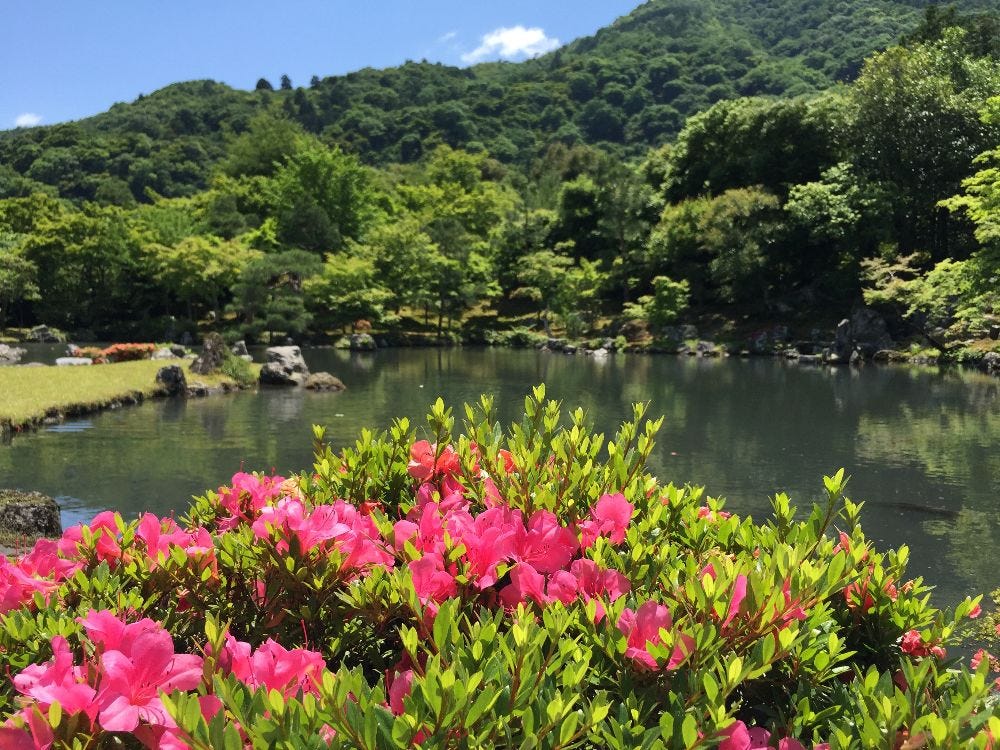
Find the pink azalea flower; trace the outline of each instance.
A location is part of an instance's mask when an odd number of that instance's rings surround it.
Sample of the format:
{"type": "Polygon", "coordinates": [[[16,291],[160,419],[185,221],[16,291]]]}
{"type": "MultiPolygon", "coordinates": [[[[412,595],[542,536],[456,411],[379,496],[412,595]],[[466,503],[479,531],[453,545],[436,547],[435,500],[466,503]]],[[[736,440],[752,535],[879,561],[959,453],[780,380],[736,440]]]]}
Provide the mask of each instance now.
{"type": "Polygon", "coordinates": [[[396,716],[405,713],[404,699],[411,694],[414,675],[413,669],[406,669],[402,671],[396,671],[394,669],[389,671],[386,676],[388,700],[390,709],[396,716]]]}
{"type": "Polygon", "coordinates": [[[510,571],[511,583],[504,587],[499,593],[500,598],[505,607],[514,608],[520,603],[527,603],[530,598],[542,606],[549,600],[544,592],[545,584],[544,577],[528,563],[519,563],[510,571]]]}
{"type": "Polygon", "coordinates": [[[732,596],[726,617],[722,624],[723,627],[727,626],[739,613],[740,606],[746,596],[747,583],[747,579],[745,575],[739,574],[736,579],[733,586],[732,596]]]}
{"type": "Polygon", "coordinates": [[[197,655],[175,654],[172,638],[166,630],[160,628],[139,633],[131,642],[127,651],[107,650],[101,655],[102,674],[97,698],[100,710],[99,723],[107,731],[134,731],[140,722],[162,726],[173,726],[172,720],[162,704],[160,694],[177,690],[191,690],[198,686],[202,676],[202,659],[197,655]]]}
{"type": "Polygon", "coordinates": [[[466,549],[462,559],[466,566],[465,571],[481,590],[496,583],[497,566],[502,562],[514,558],[517,542],[525,536],[525,532],[520,513],[501,506],[484,511],[471,522],[455,517],[454,528],[449,527],[466,549]]]}
{"type": "Polygon", "coordinates": [[[598,536],[607,536],[614,545],[623,542],[635,506],[626,501],[625,496],[619,493],[612,495],[603,495],[591,509],[591,519],[580,524],[582,546],[586,549],[590,547],[598,536]]]}
{"type": "Polygon", "coordinates": [[[459,457],[452,446],[445,446],[440,455],[437,455],[437,444],[431,444],[424,439],[413,444],[410,451],[411,459],[407,467],[408,473],[415,479],[421,482],[427,482],[443,476],[451,476],[457,473],[460,468],[459,457]]]}
{"type": "Polygon", "coordinates": [[[119,650],[127,653],[131,652],[134,643],[139,636],[148,632],[164,630],[160,624],[149,618],[144,618],[134,623],[126,623],[108,610],[95,611],[91,610],[85,618],[78,618],[78,622],[83,626],[89,639],[103,650],[119,650]]]}
{"type": "Polygon", "coordinates": [[[439,602],[457,595],[457,586],[453,575],[445,570],[443,558],[439,553],[425,553],[420,559],[410,562],[409,566],[413,579],[414,589],[422,602],[432,601],[439,602]]]}
{"type": "Polygon", "coordinates": [[[230,487],[219,488],[218,503],[221,509],[226,511],[230,514],[219,521],[218,528],[223,531],[235,528],[242,523],[252,523],[259,511],[283,495],[285,479],[279,476],[271,476],[259,478],[251,474],[240,472],[233,476],[230,487]]]}
{"type": "MultiPolygon", "coordinates": [[[[656,660],[648,651],[648,645],[658,645],[662,643],[661,630],[669,630],[673,624],[669,610],[664,606],[650,600],[642,604],[636,612],[626,608],[621,615],[617,624],[620,631],[627,636],[627,647],[625,655],[644,668],[654,671],[659,669],[656,660]]],[[[693,650],[694,642],[690,636],[678,634],[677,643],[665,668],[669,670],[676,669],[693,650]]]]}
{"type": "Polygon", "coordinates": [[[551,575],[548,582],[547,589],[548,599],[560,601],[565,605],[569,605],[576,600],[579,592],[579,583],[576,575],[569,571],[560,570],[551,575]]]}
{"type": "Polygon", "coordinates": [[[65,713],[70,714],[85,712],[92,720],[96,715],[95,690],[87,684],[85,670],[73,665],[73,657],[66,640],[61,636],[54,636],[51,641],[53,656],[53,660],[42,665],[30,665],[13,678],[13,682],[19,692],[37,701],[43,712],[53,703],[59,703],[65,713]]]}
{"type": "Polygon", "coordinates": [[[0,748],[7,750],[48,750],[52,745],[54,738],[46,723],[47,737],[36,737],[28,730],[19,729],[14,727],[0,727],[0,748]]]}
{"type": "Polygon", "coordinates": [[[272,534],[276,532],[278,537],[275,547],[281,552],[287,552],[289,548],[288,539],[294,537],[299,543],[300,549],[304,552],[319,547],[329,541],[345,535],[351,531],[351,527],[342,522],[334,506],[324,505],[314,507],[311,511],[307,511],[302,501],[297,498],[284,498],[275,505],[262,508],[257,518],[252,525],[254,535],[260,539],[270,539],[272,534]]]}
{"type": "Polygon", "coordinates": [[[575,534],[571,530],[561,526],[553,513],[545,510],[538,510],[529,519],[526,532],[522,529],[517,529],[517,538],[515,544],[515,557],[518,561],[530,564],[535,570],[545,573],[552,573],[567,566],[579,547],[575,534]]]}
{"type": "Polygon", "coordinates": [[[781,738],[778,743],[778,750],[806,750],[805,746],[797,740],[793,738],[781,738]]]}
{"type": "Polygon", "coordinates": [[[254,652],[248,643],[240,641],[227,634],[225,643],[218,659],[218,666],[222,672],[232,674],[252,688],[265,687],[269,690],[277,690],[287,697],[294,697],[300,692],[316,693],[326,666],[321,654],[305,649],[286,649],[270,638],[254,652]]]}
{"type": "Polygon", "coordinates": [[[718,750],[749,750],[751,743],[749,732],[743,721],[734,721],[722,734],[723,738],[718,747],[718,750]]]}

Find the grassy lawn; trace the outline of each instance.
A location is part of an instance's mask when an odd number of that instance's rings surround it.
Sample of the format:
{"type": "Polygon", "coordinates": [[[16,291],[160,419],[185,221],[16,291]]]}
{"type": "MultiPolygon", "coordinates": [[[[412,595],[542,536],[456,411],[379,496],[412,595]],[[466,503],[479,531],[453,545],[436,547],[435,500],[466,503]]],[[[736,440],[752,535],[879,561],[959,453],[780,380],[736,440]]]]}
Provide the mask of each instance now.
{"type": "MultiPolygon", "coordinates": [[[[157,361],[144,360],[124,363],[88,366],[0,367],[0,423],[7,422],[16,428],[30,423],[53,411],[62,412],[76,408],[97,409],[121,398],[140,393],[145,397],[155,394],[158,388],[155,382],[156,373],[162,366],[178,363],[178,360],[157,361]]],[[[224,375],[196,375],[186,372],[188,383],[201,382],[207,386],[236,385],[232,379],[224,375]]],[[[191,362],[185,361],[181,365],[188,371],[191,362]]],[[[260,366],[254,365],[255,375],[260,366]]]]}

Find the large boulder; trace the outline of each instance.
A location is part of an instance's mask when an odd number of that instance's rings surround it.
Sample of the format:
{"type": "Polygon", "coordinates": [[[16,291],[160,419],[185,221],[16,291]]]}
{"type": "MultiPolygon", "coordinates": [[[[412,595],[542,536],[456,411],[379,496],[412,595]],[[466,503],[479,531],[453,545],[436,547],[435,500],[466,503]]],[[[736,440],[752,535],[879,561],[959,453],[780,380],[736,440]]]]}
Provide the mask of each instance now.
{"type": "Polygon", "coordinates": [[[59,507],[53,499],[38,492],[22,492],[14,490],[0,489],[0,534],[10,538],[23,537],[59,537],[62,531],[59,507]]]}
{"type": "Polygon", "coordinates": [[[850,322],[852,339],[855,345],[862,344],[873,346],[876,351],[882,349],[889,349],[893,347],[893,342],[888,330],[886,322],[883,317],[869,307],[858,307],[853,311],[850,322]]]}
{"type": "Polygon", "coordinates": [[[241,357],[245,357],[249,356],[249,352],[245,340],[238,340],[231,348],[231,352],[236,356],[241,357]]]}
{"type": "Polygon", "coordinates": [[[185,395],[187,391],[187,386],[186,377],[183,369],[177,365],[171,365],[162,368],[157,372],[156,381],[168,396],[174,396],[185,395]]]}
{"type": "Polygon", "coordinates": [[[852,333],[850,320],[846,319],[841,320],[836,329],[833,350],[834,355],[840,360],[849,361],[852,351],[852,333]]]}
{"type": "Polygon", "coordinates": [[[193,374],[205,375],[219,371],[226,357],[228,350],[222,336],[217,333],[209,333],[204,340],[201,354],[192,362],[190,369],[193,374]]]}
{"type": "Polygon", "coordinates": [[[164,347],[156,350],[151,356],[151,360],[168,360],[177,358],[177,357],[170,348],[164,347]]]}
{"type": "Polygon", "coordinates": [[[0,365],[7,365],[16,364],[20,361],[21,357],[25,354],[26,350],[22,348],[9,346],[5,344],[0,344],[0,365]]]}
{"type": "Polygon", "coordinates": [[[344,391],[346,387],[340,379],[327,372],[319,372],[311,374],[304,380],[304,387],[307,389],[321,391],[344,391]]]}
{"type": "Polygon", "coordinates": [[[301,385],[310,373],[298,346],[279,346],[268,348],[265,353],[265,363],[260,372],[259,381],[262,385],[275,385],[290,386],[301,385]]]}
{"type": "Polygon", "coordinates": [[[55,359],[55,364],[58,366],[84,366],[93,364],[93,360],[87,357],[60,357],[55,359]]]}

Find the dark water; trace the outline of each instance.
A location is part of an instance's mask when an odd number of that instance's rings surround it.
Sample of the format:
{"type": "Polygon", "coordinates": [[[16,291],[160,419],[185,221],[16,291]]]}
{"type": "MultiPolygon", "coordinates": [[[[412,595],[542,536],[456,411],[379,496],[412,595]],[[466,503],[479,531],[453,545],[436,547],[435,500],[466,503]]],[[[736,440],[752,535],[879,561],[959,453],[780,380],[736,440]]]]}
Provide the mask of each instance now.
{"type": "Polygon", "coordinates": [[[190,400],[159,401],[106,413],[14,439],[10,446],[0,446],[0,486],[16,486],[57,496],[64,505],[64,524],[87,518],[100,509],[115,508],[129,515],[183,509],[189,496],[223,484],[239,468],[290,472],[310,465],[311,423],[326,424],[335,443],[352,440],[362,427],[386,427],[393,416],[408,416],[421,427],[427,407],[439,394],[456,407],[484,392],[495,394],[504,420],[517,417],[531,385],[545,381],[550,396],[584,407],[600,430],[611,433],[637,400],[651,400],[653,413],[667,416],[652,463],[660,480],[704,484],[710,494],[728,497],[730,509],[760,517],[768,513],[768,496],[786,490],[801,509],[822,496],[821,476],[844,466],[852,477],[848,495],[866,502],[864,517],[867,533],[883,545],[911,545],[911,574],[927,576],[948,603],[967,593],[1000,587],[1000,568],[991,559],[1000,537],[1000,380],[977,374],[903,368],[825,369],[771,360],[705,360],[633,356],[596,359],[525,351],[459,350],[390,350],[367,356],[322,349],[305,352],[310,368],[335,373],[349,386],[340,395],[278,390],[190,400]]]}

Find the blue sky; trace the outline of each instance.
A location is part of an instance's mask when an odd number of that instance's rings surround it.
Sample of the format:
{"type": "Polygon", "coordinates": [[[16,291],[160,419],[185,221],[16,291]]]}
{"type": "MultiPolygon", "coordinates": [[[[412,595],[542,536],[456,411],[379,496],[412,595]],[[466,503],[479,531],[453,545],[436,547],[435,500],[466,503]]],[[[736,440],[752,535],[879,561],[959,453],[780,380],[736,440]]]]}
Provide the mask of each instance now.
{"type": "Polygon", "coordinates": [[[340,74],[364,67],[385,67],[420,58],[463,66],[479,60],[523,59],[593,32],[631,10],[640,0],[308,0],[175,0],[169,3],[152,0],[6,0],[0,30],[0,129],[76,119],[104,111],[115,102],[129,101],[176,81],[210,78],[241,88],[252,88],[259,77],[267,77],[276,87],[282,74],[288,74],[295,85],[307,85],[310,77],[340,74]]]}

